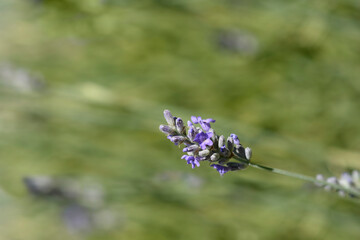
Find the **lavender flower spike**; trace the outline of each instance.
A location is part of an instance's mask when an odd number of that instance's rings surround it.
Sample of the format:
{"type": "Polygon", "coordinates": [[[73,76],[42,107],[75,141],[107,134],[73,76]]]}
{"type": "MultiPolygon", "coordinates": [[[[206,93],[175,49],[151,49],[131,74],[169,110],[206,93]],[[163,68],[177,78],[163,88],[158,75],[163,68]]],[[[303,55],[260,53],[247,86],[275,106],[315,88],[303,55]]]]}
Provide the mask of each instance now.
{"type": "Polygon", "coordinates": [[[184,155],[180,158],[187,160],[187,164],[191,164],[192,168],[199,167],[201,161],[207,161],[211,163],[211,167],[217,170],[221,176],[230,171],[238,171],[246,168],[251,167],[282,175],[312,182],[328,191],[332,190],[337,192],[340,196],[347,196],[355,198],[360,198],[360,174],[357,170],[351,173],[345,173],[339,178],[333,177],[325,178],[319,174],[316,178],[284,170],[261,165],[250,161],[252,153],[251,148],[242,146],[237,135],[233,134],[228,137],[217,135],[210,125],[214,120],[210,118],[206,119],[199,117],[192,116],[191,121],[187,121],[187,126],[184,126],[182,119],[172,116],[169,110],[164,110],[164,116],[168,124],[166,125],[160,125],[159,129],[167,135],[167,138],[177,145],[185,144],[183,151],[188,155],[184,155]],[[194,125],[199,123],[202,128],[194,125]]]}
{"type": "Polygon", "coordinates": [[[355,175],[357,171],[353,171],[353,173],[351,174],[347,172],[343,173],[340,178],[332,177],[327,178],[326,181],[323,175],[319,174],[316,176],[316,180],[320,182],[318,183],[314,183],[319,187],[321,187],[328,191],[332,190],[337,192],[340,196],[344,197],[347,195],[351,197],[355,197],[360,198],[360,188],[357,184],[359,178],[355,175]]]}
{"type": "Polygon", "coordinates": [[[191,164],[193,168],[200,165],[200,161],[207,161],[213,163],[211,166],[217,170],[222,175],[229,171],[235,171],[243,169],[249,165],[250,161],[244,163],[245,155],[245,150],[243,159],[235,154],[235,145],[237,137],[227,137],[227,144],[225,147],[225,137],[223,136],[219,137],[211,127],[210,124],[216,121],[210,118],[206,119],[202,119],[201,117],[192,116],[191,121],[187,121],[187,126],[184,126],[184,123],[181,118],[173,117],[169,111],[165,109],[164,115],[168,125],[160,125],[160,130],[168,135],[166,137],[177,145],[184,144],[185,146],[182,151],[188,153],[181,158],[186,160],[187,164],[191,164]],[[229,162],[233,157],[234,159],[241,162],[229,162]],[[195,126],[195,124],[200,124],[201,128],[199,126],[195,126]]]}

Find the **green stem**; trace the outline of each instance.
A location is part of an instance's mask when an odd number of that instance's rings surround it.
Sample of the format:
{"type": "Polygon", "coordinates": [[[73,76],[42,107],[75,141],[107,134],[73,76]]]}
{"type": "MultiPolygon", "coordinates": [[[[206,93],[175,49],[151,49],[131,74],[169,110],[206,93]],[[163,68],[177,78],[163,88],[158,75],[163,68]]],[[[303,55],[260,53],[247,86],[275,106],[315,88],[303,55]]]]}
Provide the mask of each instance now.
{"type": "Polygon", "coordinates": [[[254,163],[250,163],[248,160],[240,158],[236,156],[234,156],[234,158],[242,162],[244,162],[248,164],[248,166],[267,171],[275,173],[282,175],[299,179],[306,181],[313,182],[313,183],[325,186],[329,186],[336,190],[340,190],[352,195],[359,197],[360,197],[360,192],[357,190],[353,188],[347,188],[339,184],[337,184],[329,183],[325,181],[319,180],[315,178],[297,173],[292,172],[280,169],[269,167],[254,163]]]}

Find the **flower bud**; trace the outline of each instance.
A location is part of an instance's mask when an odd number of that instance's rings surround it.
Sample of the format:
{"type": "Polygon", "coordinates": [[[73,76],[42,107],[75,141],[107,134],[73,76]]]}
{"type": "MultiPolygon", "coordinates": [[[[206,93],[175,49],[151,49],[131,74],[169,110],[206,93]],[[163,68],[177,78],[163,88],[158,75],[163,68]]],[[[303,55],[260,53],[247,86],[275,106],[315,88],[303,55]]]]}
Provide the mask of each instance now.
{"type": "Polygon", "coordinates": [[[220,155],[227,158],[228,157],[232,154],[231,153],[229,150],[230,149],[228,149],[224,146],[223,145],[220,149],[220,155]]]}
{"type": "Polygon", "coordinates": [[[188,134],[187,135],[190,141],[193,141],[196,135],[196,133],[194,127],[190,127],[188,131],[188,134]]]}
{"type": "Polygon", "coordinates": [[[204,150],[203,150],[199,152],[199,156],[204,157],[208,156],[210,154],[210,150],[206,149],[204,150]]]}
{"type": "Polygon", "coordinates": [[[354,170],[352,173],[352,178],[355,185],[355,187],[360,188],[360,175],[358,171],[354,170]]]}
{"type": "Polygon", "coordinates": [[[218,143],[219,148],[223,147],[225,144],[225,139],[223,135],[222,134],[219,138],[218,143]]]}
{"type": "Polygon", "coordinates": [[[220,164],[224,164],[230,161],[230,159],[226,157],[220,157],[222,158],[218,159],[218,163],[220,164]]]}
{"type": "Polygon", "coordinates": [[[339,196],[341,197],[345,197],[346,195],[344,191],[343,190],[339,190],[338,193],[339,196]]]}
{"type": "Polygon", "coordinates": [[[245,160],[246,159],[247,159],[245,154],[245,150],[243,146],[239,145],[236,145],[234,150],[233,151],[233,152],[236,156],[241,158],[245,160]]]}
{"type": "MultiPolygon", "coordinates": [[[[321,181],[325,181],[323,175],[321,174],[317,174],[316,176],[316,180],[321,181]]],[[[322,183],[315,183],[316,186],[321,187],[325,185],[322,183]]]]}
{"type": "Polygon", "coordinates": [[[159,129],[164,133],[169,134],[173,134],[175,132],[170,126],[164,125],[160,125],[159,129]]]}
{"type": "Polygon", "coordinates": [[[193,143],[187,139],[182,143],[186,146],[191,146],[193,143]]]}
{"type": "Polygon", "coordinates": [[[244,163],[230,162],[229,161],[226,165],[231,169],[231,171],[241,170],[246,168],[248,165],[244,163]]]}
{"type": "Polygon", "coordinates": [[[230,150],[228,151],[232,151],[234,146],[234,141],[232,137],[228,137],[227,140],[227,148],[230,150]]]}
{"type": "Polygon", "coordinates": [[[346,172],[345,174],[344,172],[339,180],[339,184],[346,188],[349,188],[354,185],[353,180],[350,174],[346,172]]]}
{"type": "Polygon", "coordinates": [[[182,136],[173,136],[169,138],[171,142],[172,142],[176,145],[178,145],[182,143],[186,140],[186,138],[182,136]]]}
{"type": "Polygon", "coordinates": [[[216,153],[215,153],[211,155],[210,160],[212,161],[216,161],[220,158],[220,154],[216,153]]]}
{"type": "MultiPolygon", "coordinates": [[[[332,184],[337,184],[337,180],[336,177],[330,177],[328,178],[327,178],[326,182],[332,184]]],[[[328,185],[327,185],[323,188],[327,191],[330,191],[332,188],[332,186],[328,185]]]]}
{"type": "Polygon", "coordinates": [[[216,134],[213,141],[212,139],[213,143],[213,150],[217,152],[219,150],[218,143],[218,137],[216,134]]]}
{"type": "Polygon", "coordinates": [[[176,121],[176,128],[179,133],[182,133],[184,129],[184,125],[182,120],[181,118],[177,118],[176,121]]]}
{"type": "Polygon", "coordinates": [[[198,145],[194,144],[195,145],[192,145],[183,149],[183,152],[193,152],[199,150],[200,147],[198,145]]]}
{"type": "Polygon", "coordinates": [[[252,151],[251,148],[247,147],[246,149],[245,147],[245,155],[247,160],[250,160],[252,155],[252,151]]]}
{"type": "Polygon", "coordinates": [[[236,145],[240,145],[240,142],[237,135],[235,134],[231,134],[229,135],[233,138],[235,146],[236,145]]]}
{"type": "Polygon", "coordinates": [[[164,110],[164,115],[165,119],[169,125],[170,126],[175,126],[175,123],[174,118],[169,110],[164,110]]]}
{"type": "Polygon", "coordinates": [[[216,139],[216,135],[213,129],[211,129],[206,133],[212,133],[211,136],[211,140],[214,142],[216,139]]]}

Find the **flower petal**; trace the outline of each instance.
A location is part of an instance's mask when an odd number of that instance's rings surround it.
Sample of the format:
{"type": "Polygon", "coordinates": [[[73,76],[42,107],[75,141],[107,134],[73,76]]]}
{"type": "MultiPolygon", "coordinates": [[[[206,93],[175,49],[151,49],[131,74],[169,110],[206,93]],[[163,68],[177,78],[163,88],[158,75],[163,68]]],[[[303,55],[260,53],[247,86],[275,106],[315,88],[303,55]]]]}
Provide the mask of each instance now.
{"type": "Polygon", "coordinates": [[[199,123],[198,118],[195,116],[191,116],[191,121],[195,124],[199,123]]]}

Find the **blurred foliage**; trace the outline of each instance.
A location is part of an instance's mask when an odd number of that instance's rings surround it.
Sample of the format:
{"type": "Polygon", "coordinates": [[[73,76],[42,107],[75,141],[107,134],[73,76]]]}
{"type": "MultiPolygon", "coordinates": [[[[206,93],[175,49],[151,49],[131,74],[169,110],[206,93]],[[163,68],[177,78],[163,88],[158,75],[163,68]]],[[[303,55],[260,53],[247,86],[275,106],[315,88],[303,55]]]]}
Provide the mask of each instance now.
{"type": "MultiPolygon", "coordinates": [[[[250,169],[220,177],[217,172],[205,166],[193,170],[180,159],[181,153],[158,132],[163,109],[168,108],[177,116],[187,119],[192,115],[216,118],[215,131],[225,134],[236,132],[244,144],[252,147],[255,161],[268,165],[309,174],[337,175],[348,168],[360,168],[360,100],[360,53],[360,4],[355,0],[308,1],[164,0],[0,0],[0,181],[0,239],[7,239],[289,239],[359,239],[360,208],[357,204],[299,181],[250,169]],[[117,217],[117,223],[111,228],[94,230],[86,233],[69,231],[61,215],[62,205],[54,200],[29,196],[22,181],[24,177],[33,175],[66,177],[81,182],[89,178],[103,187],[107,206],[117,217]]],[[[83,214],[82,208],[77,208],[76,212],[83,214]]]]}

